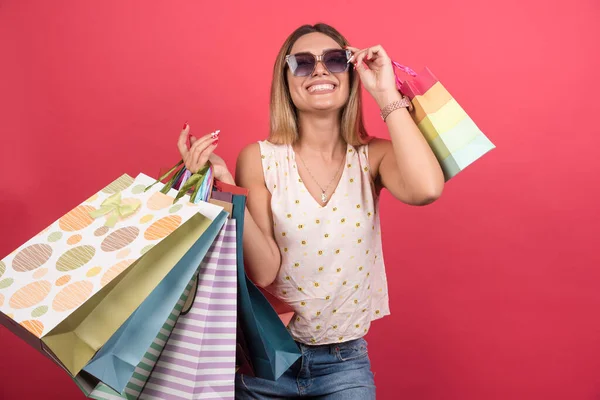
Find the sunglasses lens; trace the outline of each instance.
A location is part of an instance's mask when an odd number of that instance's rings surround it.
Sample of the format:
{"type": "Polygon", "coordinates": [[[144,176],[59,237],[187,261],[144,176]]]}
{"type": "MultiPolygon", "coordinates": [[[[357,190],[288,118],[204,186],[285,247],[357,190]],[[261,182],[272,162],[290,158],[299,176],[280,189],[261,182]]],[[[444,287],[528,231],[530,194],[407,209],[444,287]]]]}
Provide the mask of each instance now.
{"type": "Polygon", "coordinates": [[[298,54],[291,56],[289,61],[291,70],[294,75],[302,77],[309,76],[312,72],[314,68],[315,64],[315,58],[310,54],[298,54]]]}
{"type": "Polygon", "coordinates": [[[326,53],[323,58],[323,61],[328,70],[332,73],[340,73],[346,71],[348,67],[348,61],[347,52],[344,50],[335,50],[326,53]]]}

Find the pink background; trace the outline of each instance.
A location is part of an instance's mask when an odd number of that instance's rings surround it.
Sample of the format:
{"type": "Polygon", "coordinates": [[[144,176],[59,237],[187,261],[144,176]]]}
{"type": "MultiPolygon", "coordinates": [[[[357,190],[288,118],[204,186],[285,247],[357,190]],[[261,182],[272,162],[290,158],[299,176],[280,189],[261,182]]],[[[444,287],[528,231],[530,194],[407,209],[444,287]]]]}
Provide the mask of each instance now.
{"type": "MultiPolygon", "coordinates": [[[[175,142],[182,124],[188,119],[196,136],[219,128],[222,133],[218,151],[234,171],[236,155],[245,144],[267,137],[269,90],[273,60],[283,40],[298,24],[325,21],[339,28],[358,48],[381,43],[393,58],[418,70],[428,65],[498,148],[451,181],[438,203],[421,209],[394,203],[386,192],[382,204],[384,247],[390,284],[392,315],[376,323],[367,337],[380,399],[598,399],[600,395],[600,347],[599,162],[598,91],[600,6],[596,0],[484,2],[480,0],[271,2],[227,1],[62,1],[0,0],[0,187],[0,259],[91,194],[124,172],[155,174],[178,160],[175,142]]],[[[0,399],[81,399],[82,395],[64,372],[0,327],[0,399]]],[[[366,97],[367,128],[376,136],[387,137],[373,99],[366,97]]]]}

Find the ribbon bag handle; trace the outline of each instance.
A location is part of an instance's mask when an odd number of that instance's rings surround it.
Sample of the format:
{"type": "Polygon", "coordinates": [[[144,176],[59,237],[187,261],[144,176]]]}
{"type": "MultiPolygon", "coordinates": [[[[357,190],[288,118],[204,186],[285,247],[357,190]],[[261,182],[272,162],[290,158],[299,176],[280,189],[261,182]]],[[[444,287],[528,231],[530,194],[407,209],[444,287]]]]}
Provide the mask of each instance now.
{"type": "MultiPolygon", "coordinates": [[[[194,189],[191,195],[190,202],[196,203],[196,197],[197,195],[203,180],[212,164],[209,162],[197,172],[192,174],[181,186],[173,202],[174,204],[194,187],[194,189]]],[[[145,192],[152,188],[155,184],[159,183],[165,179],[174,172],[177,171],[173,176],[163,187],[160,191],[161,193],[166,194],[172,189],[174,184],[187,169],[183,164],[183,160],[181,160],[171,169],[160,177],[152,184],[145,188],[145,192]]]]}
{"type": "Polygon", "coordinates": [[[395,61],[391,61],[394,68],[394,73],[397,86],[398,90],[401,91],[402,82],[401,81],[396,73],[396,69],[397,69],[413,77],[417,77],[417,73],[409,67],[402,65],[395,61]]]}

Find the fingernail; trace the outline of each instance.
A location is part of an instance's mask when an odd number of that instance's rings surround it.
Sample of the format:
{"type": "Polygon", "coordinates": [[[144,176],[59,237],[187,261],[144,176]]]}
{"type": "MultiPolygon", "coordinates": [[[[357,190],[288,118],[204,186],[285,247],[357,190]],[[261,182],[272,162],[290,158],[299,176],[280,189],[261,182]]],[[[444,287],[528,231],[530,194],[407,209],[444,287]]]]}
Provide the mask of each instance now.
{"type": "Polygon", "coordinates": [[[188,125],[187,122],[185,122],[182,129],[186,130],[184,129],[186,129],[188,125]]]}
{"type": "Polygon", "coordinates": [[[218,145],[219,139],[217,138],[213,141],[213,145],[216,145],[214,146],[218,145]]]}
{"type": "Polygon", "coordinates": [[[216,139],[214,138],[218,138],[220,131],[221,130],[218,130],[212,133],[211,134],[211,138],[216,139]]]}

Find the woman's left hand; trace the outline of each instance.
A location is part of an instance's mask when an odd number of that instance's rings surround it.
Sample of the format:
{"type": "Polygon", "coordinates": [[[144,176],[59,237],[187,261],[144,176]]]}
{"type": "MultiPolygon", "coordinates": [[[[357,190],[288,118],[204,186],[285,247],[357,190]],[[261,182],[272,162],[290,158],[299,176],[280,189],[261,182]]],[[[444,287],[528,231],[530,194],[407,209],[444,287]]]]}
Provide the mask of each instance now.
{"type": "Polygon", "coordinates": [[[398,100],[401,96],[397,88],[392,62],[391,60],[381,45],[377,45],[362,50],[348,46],[347,49],[353,52],[351,61],[354,65],[366,90],[371,94],[381,107],[385,106],[391,101],[398,100]]]}

